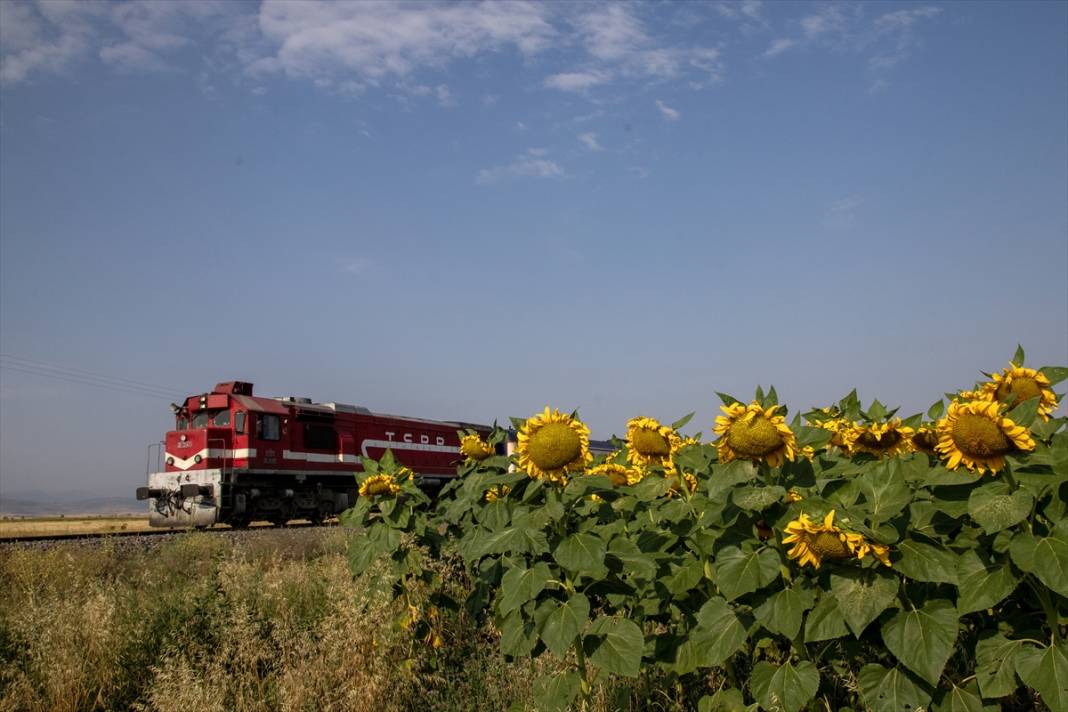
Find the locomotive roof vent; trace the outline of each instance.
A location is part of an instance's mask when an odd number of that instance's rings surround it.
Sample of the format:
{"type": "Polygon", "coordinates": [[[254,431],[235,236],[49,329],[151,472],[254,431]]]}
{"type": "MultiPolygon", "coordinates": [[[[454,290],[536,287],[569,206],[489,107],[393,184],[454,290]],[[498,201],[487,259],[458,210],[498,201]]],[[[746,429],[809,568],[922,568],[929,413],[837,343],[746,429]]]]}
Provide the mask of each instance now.
{"type": "Polygon", "coordinates": [[[281,399],[282,401],[290,403],[299,404],[309,405],[313,403],[312,398],[302,397],[296,397],[290,396],[281,399]]]}
{"type": "Polygon", "coordinates": [[[212,393],[251,396],[253,395],[253,384],[248,382],[233,381],[217,383],[212,393]]]}
{"type": "Polygon", "coordinates": [[[332,402],[321,404],[337,412],[350,413],[371,414],[370,410],[364,407],[332,402]]]}

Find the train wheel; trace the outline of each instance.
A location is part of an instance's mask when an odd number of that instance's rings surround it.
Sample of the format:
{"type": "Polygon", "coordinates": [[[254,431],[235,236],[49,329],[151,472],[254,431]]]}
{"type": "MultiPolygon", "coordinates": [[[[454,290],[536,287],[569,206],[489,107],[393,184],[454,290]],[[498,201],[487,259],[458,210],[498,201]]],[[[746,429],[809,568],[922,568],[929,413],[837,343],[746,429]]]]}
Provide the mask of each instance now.
{"type": "Polygon", "coordinates": [[[233,519],[229,523],[232,529],[246,529],[250,526],[251,522],[250,518],[245,517],[233,519]]]}

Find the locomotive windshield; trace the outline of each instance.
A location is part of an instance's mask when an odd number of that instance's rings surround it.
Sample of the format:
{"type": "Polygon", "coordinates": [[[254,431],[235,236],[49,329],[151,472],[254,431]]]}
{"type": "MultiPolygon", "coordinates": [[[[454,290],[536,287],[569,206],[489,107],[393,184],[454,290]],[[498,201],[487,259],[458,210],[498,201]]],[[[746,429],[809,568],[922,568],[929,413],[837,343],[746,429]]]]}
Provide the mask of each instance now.
{"type": "MultiPolygon", "coordinates": [[[[231,422],[231,415],[229,410],[215,410],[211,411],[199,411],[193,415],[190,425],[192,429],[206,428],[210,426],[219,427],[229,427],[231,422]]],[[[180,430],[185,428],[179,427],[180,430]]]]}

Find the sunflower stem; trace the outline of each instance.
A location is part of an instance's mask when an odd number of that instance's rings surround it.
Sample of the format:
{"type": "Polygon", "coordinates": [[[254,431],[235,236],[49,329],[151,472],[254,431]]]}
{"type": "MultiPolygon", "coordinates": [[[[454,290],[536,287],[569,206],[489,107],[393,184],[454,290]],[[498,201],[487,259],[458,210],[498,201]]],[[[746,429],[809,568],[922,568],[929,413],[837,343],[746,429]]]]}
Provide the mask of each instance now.
{"type": "Polygon", "coordinates": [[[1046,616],[1048,624],[1051,630],[1051,639],[1053,644],[1058,644],[1062,641],[1056,604],[1051,599],[1048,592],[1043,585],[1037,583],[1031,575],[1028,575],[1028,583],[1037,596],[1046,616]]]}
{"type": "Polygon", "coordinates": [[[1019,485],[1012,473],[1012,469],[1010,465],[1007,464],[1003,471],[1003,475],[1010,488],[1010,492],[1014,492],[1019,489],[1019,485]]]}
{"type": "Polygon", "coordinates": [[[581,704],[580,709],[585,711],[588,707],[591,697],[592,688],[588,679],[588,671],[584,652],[582,644],[582,638],[579,634],[575,639],[574,643],[574,647],[576,654],[576,661],[580,678],[581,704]]]}

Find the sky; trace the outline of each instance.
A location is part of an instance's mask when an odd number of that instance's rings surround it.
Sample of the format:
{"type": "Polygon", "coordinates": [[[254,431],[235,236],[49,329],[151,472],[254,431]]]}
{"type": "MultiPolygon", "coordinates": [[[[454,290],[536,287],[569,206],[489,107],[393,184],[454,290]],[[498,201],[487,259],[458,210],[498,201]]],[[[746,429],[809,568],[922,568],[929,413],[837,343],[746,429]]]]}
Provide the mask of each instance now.
{"type": "Polygon", "coordinates": [[[146,447],[174,425],[167,403],[229,379],[253,381],[259,394],[355,403],[379,412],[486,423],[553,407],[578,410],[597,438],[624,432],[627,418],[644,414],[669,421],[696,410],[690,427],[710,439],[720,390],[744,398],[772,383],[792,412],[835,401],[853,388],[909,414],[1005,365],[1020,342],[1031,365],[1068,365],[1068,3],[1043,3],[569,3],[67,2],[4,0],[0,4],[0,470],[0,496],[27,491],[127,494],[145,481],[146,447]]]}

